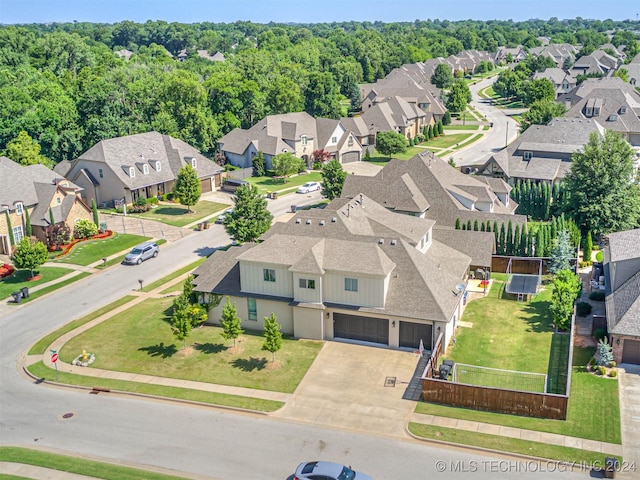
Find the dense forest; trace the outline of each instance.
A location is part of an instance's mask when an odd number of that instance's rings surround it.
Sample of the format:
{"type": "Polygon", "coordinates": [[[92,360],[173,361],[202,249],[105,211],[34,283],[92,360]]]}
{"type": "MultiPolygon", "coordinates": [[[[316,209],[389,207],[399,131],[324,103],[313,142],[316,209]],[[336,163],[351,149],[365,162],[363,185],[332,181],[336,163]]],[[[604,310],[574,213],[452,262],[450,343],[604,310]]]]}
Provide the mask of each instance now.
{"type": "Polygon", "coordinates": [[[628,44],[634,37],[632,31],[640,29],[640,23],[575,19],[561,21],[554,18],[547,21],[416,21],[412,23],[352,22],[324,24],[259,24],[248,22],[183,24],[152,20],[142,24],[126,21],[115,24],[74,23],[0,26],[0,152],[5,151],[9,142],[18,150],[25,141],[24,131],[40,146],[40,154],[54,162],[72,159],[102,139],[154,130],[181,138],[209,155],[215,154],[217,139],[235,127],[247,128],[266,115],[304,110],[313,115],[338,118],[342,111],[341,101],[358,101],[360,83],[373,82],[403,64],[456,54],[468,48],[495,52],[499,46],[538,46],[540,35],[556,41],[595,47],[609,41],[606,32],[616,31],[611,42],[615,45],[628,44]],[[196,49],[224,53],[226,62],[214,62],[198,57],[196,49]],[[134,53],[128,61],[114,53],[124,48],[134,53]],[[185,61],[178,61],[176,55],[185,48],[190,53],[185,61]]]}

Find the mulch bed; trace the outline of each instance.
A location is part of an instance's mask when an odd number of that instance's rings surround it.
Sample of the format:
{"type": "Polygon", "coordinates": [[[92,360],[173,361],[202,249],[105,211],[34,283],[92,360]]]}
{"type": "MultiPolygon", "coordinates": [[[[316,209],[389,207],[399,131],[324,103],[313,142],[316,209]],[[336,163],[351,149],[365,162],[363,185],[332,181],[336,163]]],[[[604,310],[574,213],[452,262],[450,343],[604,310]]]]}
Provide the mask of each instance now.
{"type": "Polygon", "coordinates": [[[10,276],[15,272],[15,268],[12,266],[8,264],[1,264],[0,267],[0,278],[5,278],[10,276]]]}
{"type": "Polygon", "coordinates": [[[69,254],[75,245],[83,241],[90,240],[94,240],[108,238],[114,235],[114,232],[110,230],[105,230],[104,232],[100,233],[88,238],[84,239],[75,239],[68,244],[56,246],[49,249],[50,252],[61,252],[55,256],[56,258],[60,258],[65,256],[69,254]]]}

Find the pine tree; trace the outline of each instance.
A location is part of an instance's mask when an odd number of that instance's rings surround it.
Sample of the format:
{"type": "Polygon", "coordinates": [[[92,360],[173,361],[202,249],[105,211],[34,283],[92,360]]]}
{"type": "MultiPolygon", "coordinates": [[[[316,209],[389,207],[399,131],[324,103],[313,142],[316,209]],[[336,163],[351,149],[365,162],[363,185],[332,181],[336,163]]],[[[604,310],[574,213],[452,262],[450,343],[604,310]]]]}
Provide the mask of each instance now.
{"type": "Polygon", "coordinates": [[[461,228],[461,221],[459,217],[457,219],[456,217],[455,228],[456,230],[460,230],[461,228]]]}
{"type": "Polygon", "coordinates": [[[97,206],[95,199],[92,199],[91,204],[92,211],[93,217],[93,221],[98,229],[99,229],[100,225],[99,222],[99,218],[97,206]]]}
{"type": "Polygon", "coordinates": [[[467,230],[472,230],[472,226],[471,219],[469,219],[466,225],[467,226],[467,230]]]}
{"type": "Polygon", "coordinates": [[[31,237],[33,235],[29,212],[27,207],[25,205],[24,209],[25,219],[25,229],[26,235],[27,237],[31,237]]]}
{"type": "Polygon", "coordinates": [[[516,224],[514,232],[513,243],[513,255],[517,256],[521,255],[519,250],[520,246],[521,239],[520,226],[519,224],[516,224]]]}
{"type": "Polygon", "coordinates": [[[498,246],[498,250],[501,255],[505,255],[506,253],[505,232],[505,226],[503,221],[501,224],[499,238],[498,246]]]}
{"type": "Polygon", "coordinates": [[[506,252],[507,255],[513,255],[513,244],[514,246],[513,229],[512,220],[509,220],[507,229],[506,234],[506,238],[505,242],[506,252]]]}
{"type": "Polygon", "coordinates": [[[475,219],[473,225],[473,229],[474,231],[478,231],[479,230],[479,226],[478,221],[479,220],[475,219]]]}
{"type": "Polygon", "coordinates": [[[485,223],[483,222],[481,222],[480,226],[480,230],[481,232],[485,232],[485,223]]]}
{"type": "Polygon", "coordinates": [[[231,303],[228,296],[226,304],[223,308],[222,315],[220,322],[223,330],[221,334],[225,340],[233,339],[235,348],[236,345],[236,340],[243,332],[241,325],[240,319],[237,315],[236,305],[231,303]]]}
{"type": "Polygon", "coordinates": [[[487,220],[486,223],[486,230],[487,232],[491,232],[492,231],[491,227],[491,223],[490,220],[487,220]]]}
{"type": "Polygon", "coordinates": [[[274,313],[273,313],[268,317],[264,317],[264,336],[265,340],[261,349],[272,353],[272,362],[275,362],[275,353],[282,348],[282,334],[280,330],[281,328],[274,313]]]}
{"type": "Polygon", "coordinates": [[[593,247],[593,243],[592,236],[590,231],[587,231],[584,242],[583,253],[583,261],[590,262],[591,262],[592,251],[593,247]]]}

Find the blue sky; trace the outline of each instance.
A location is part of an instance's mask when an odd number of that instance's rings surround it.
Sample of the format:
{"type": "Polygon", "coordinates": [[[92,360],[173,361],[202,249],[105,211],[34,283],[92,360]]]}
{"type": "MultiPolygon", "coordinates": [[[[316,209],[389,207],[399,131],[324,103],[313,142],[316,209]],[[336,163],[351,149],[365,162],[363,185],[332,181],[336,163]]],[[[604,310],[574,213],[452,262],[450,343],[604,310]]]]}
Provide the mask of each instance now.
{"type": "Polygon", "coordinates": [[[606,19],[610,18],[615,20],[636,19],[640,9],[640,3],[636,0],[66,0],[65,0],[0,0],[0,24],[82,21],[112,23],[124,20],[143,22],[150,20],[163,20],[171,22],[195,23],[205,21],[230,23],[239,20],[246,20],[260,23],[277,22],[290,22],[311,23],[354,20],[359,21],[413,21],[417,19],[445,19],[450,20],[473,19],[481,20],[496,19],[511,19],[518,21],[533,18],[547,19],[551,17],[564,18],[606,19]]]}

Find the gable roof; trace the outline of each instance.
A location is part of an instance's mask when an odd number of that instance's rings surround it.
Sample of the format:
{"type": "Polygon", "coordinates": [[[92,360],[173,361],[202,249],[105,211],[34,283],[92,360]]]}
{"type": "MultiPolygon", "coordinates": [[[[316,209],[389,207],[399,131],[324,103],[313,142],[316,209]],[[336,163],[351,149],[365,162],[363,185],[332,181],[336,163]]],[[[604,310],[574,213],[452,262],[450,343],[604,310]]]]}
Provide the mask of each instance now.
{"type": "Polygon", "coordinates": [[[610,262],[615,262],[633,259],[640,259],[640,229],[635,229],[612,233],[608,235],[610,258],[610,262]]]}

